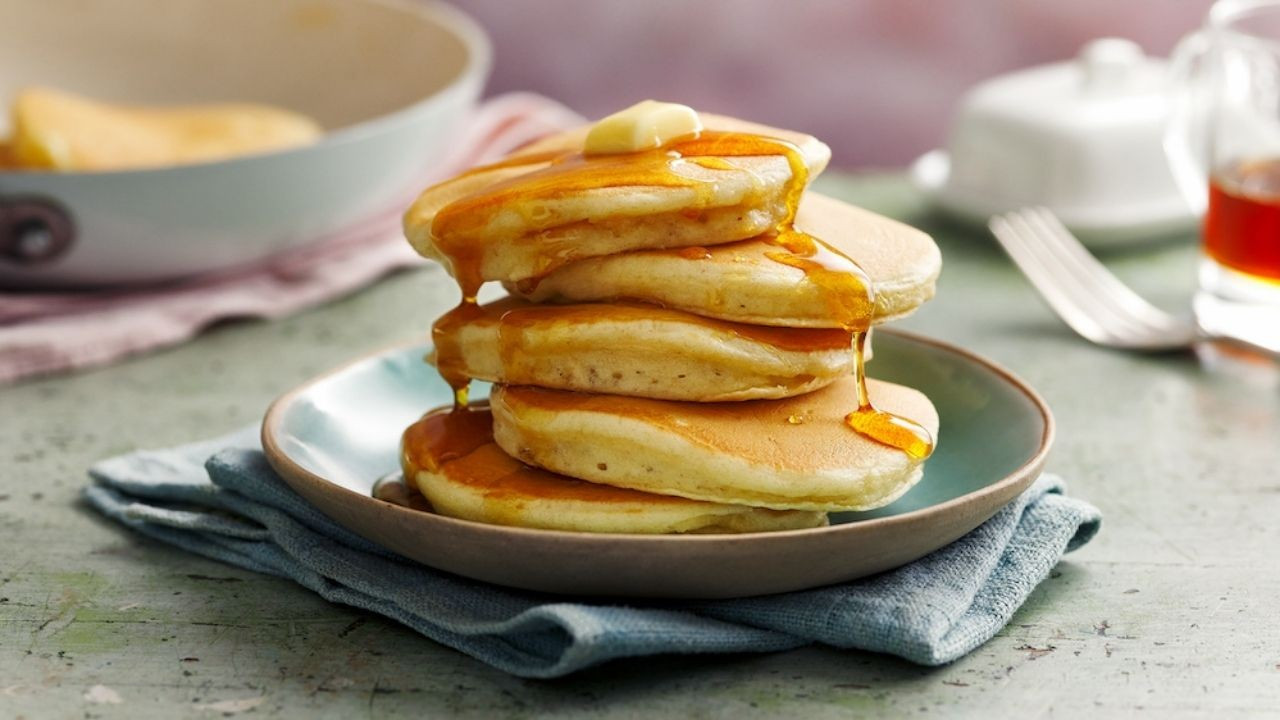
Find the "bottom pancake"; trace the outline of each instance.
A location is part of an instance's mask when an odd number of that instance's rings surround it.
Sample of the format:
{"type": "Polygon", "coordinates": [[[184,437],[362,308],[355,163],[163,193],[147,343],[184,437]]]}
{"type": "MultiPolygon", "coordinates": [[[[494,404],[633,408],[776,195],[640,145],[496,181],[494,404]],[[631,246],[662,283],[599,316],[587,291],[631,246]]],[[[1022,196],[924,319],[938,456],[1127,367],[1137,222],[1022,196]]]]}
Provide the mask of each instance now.
{"type": "MultiPolygon", "coordinates": [[[[923,460],[858,434],[845,424],[845,416],[857,406],[855,378],[846,377],[820,390],[794,398],[727,403],[689,403],[549,390],[532,387],[496,386],[491,391],[494,439],[504,450],[523,461],[570,476],[620,487],[714,502],[774,508],[827,511],[872,509],[895,500],[921,478],[923,460]]],[[[936,438],[939,417],[929,399],[914,389],[869,379],[870,400],[880,409],[917,422],[936,438]]]]}
{"type": "Polygon", "coordinates": [[[658,534],[667,533],[744,533],[816,527],[827,524],[824,512],[782,511],[685,499],[581,481],[527,465],[509,456],[492,441],[492,417],[487,406],[478,405],[456,413],[445,407],[433,411],[406,430],[401,447],[406,480],[415,484],[437,513],[462,519],[500,525],[585,532],[658,534]]]}

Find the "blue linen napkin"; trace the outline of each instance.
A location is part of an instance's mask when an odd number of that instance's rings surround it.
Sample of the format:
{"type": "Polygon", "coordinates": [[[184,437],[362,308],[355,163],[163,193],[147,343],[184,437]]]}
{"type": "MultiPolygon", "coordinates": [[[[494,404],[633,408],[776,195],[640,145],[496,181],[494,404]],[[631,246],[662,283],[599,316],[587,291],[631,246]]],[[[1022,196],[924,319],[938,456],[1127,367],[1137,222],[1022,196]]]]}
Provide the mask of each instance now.
{"type": "Polygon", "coordinates": [[[1046,474],[1016,500],[967,536],[909,565],[864,580],[812,590],[736,600],[640,602],[631,605],[586,602],[494,586],[418,565],[345,530],[306,502],[271,469],[258,445],[256,426],[225,437],[164,450],[141,451],[102,461],[89,470],[96,483],[86,489],[86,498],[95,509],[147,536],[238,566],[295,580],[329,600],[380,613],[499,669],[523,677],[554,678],[615,658],[668,653],[775,651],[816,643],[895,654],[922,665],[939,665],[957,659],[993,637],[1064,554],[1087,543],[1100,528],[1100,511],[1083,501],[1064,496],[1062,479],[1046,474]]]}

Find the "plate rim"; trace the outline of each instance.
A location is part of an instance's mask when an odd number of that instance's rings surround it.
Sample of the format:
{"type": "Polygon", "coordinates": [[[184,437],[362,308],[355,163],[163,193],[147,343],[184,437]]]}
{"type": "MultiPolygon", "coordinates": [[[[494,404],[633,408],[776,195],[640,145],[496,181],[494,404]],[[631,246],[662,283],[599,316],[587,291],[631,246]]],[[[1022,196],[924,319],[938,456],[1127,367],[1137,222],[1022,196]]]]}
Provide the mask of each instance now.
{"type": "Polygon", "coordinates": [[[362,363],[399,350],[421,345],[421,341],[393,343],[350,360],[307,380],[276,398],[267,408],[260,430],[262,447],[269,463],[295,491],[302,492],[293,483],[300,482],[314,484],[327,491],[340,491],[355,500],[376,503],[385,511],[410,515],[417,521],[468,533],[485,533],[516,539],[527,538],[549,543],[622,542],[646,545],[667,545],[697,543],[723,543],[727,541],[782,542],[801,537],[873,532],[883,528],[927,522],[934,515],[946,516],[955,509],[970,504],[978,504],[1007,493],[1009,499],[997,506],[1002,507],[1022,492],[1041,474],[1056,437],[1056,423],[1049,405],[1036,390],[1014,373],[998,363],[975,352],[935,338],[895,329],[877,328],[876,332],[891,335],[960,356],[991,371],[1026,397],[1040,414],[1044,424],[1038,448],[1024,463],[999,480],[949,500],[899,514],[813,528],[746,533],[679,534],[601,533],[531,528],[483,523],[407,508],[350,490],[303,467],[286,454],[275,439],[286,410],[303,392],[362,363]]]}

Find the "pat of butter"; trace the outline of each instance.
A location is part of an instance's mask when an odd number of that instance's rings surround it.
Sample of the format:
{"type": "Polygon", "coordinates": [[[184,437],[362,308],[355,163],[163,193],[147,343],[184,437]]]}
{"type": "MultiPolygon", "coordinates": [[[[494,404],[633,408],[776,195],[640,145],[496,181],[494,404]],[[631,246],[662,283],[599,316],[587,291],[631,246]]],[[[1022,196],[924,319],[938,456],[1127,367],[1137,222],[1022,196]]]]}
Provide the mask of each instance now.
{"type": "Polygon", "coordinates": [[[699,116],[692,108],[679,104],[646,100],[604,118],[591,127],[584,144],[584,154],[593,155],[629,153],[659,148],[675,139],[696,134],[703,129],[699,116]]]}

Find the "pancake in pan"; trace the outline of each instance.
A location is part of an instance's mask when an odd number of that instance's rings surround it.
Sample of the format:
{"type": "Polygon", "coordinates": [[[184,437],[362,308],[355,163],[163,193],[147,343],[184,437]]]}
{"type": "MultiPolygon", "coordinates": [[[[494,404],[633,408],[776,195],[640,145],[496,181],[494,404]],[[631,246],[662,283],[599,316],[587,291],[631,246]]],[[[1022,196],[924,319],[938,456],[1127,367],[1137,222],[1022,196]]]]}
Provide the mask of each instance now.
{"type": "Polygon", "coordinates": [[[113,171],[163,167],[224,160],[233,157],[299,147],[316,142],[325,132],[313,119],[278,107],[246,103],[229,103],[160,107],[137,107],[105,103],[51,88],[33,87],[18,92],[11,111],[13,132],[7,152],[0,148],[0,165],[63,171],[113,171]]]}
{"type": "MultiPolygon", "coordinates": [[[[844,419],[856,389],[856,379],[847,377],[813,393],[780,400],[733,403],[689,403],[583,394],[529,387],[494,387],[491,394],[495,441],[509,454],[530,464],[589,481],[707,501],[775,508],[831,511],[872,509],[891,502],[920,480],[923,460],[850,431],[844,419]]],[[[914,389],[869,379],[869,391],[878,409],[913,419],[936,437],[939,417],[929,399],[914,389]]]]}
{"type": "Polygon", "coordinates": [[[492,441],[492,417],[484,405],[454,412],[445,407],[431,412],[405,432],[402,448],[406,481],[414,482],[436,512],[448,516],[484,523],[584,532],[630,533],[724,533],[757,532],[815,527],[826,524],[825,513],[806,511],[780,511],[684,499],[575,480],[524,464],[510,457],[492,441]],[[449,448],[442,454],[438,448],[449,448]]]}
{"type": "Polygon", "coordinates": [[[450,317],[449,326],[436,334],[435,362],[447,376],[462,376],[493,382],[588,392],[704,402],[786,397],[812,391],[852,372],[855,360],[851,351],[852,333],[837,329],[776,328],[732,323],[642,304],[533,305],[517,298],[507,298],[450,317]]]}
{"type": "Polygon", "coordinates": [[[584,157],[581,151],[589,126],[564,133],[535,144],[497,164],[476,169],[424,191],[404,215],[406,237],[419,253],[442,262],[469,294],[485,280],[515,281],[543,275],[570,261],[644,248],[668,248],[722,243],[753,237],[773,228],[787,217],[792,172],[785,148],[797,153],[810,178],[819,174],[830,158],[829,148],[811,136],[702,113],[703,135],[678,141],[654,151],[584,157]]]}
{"type": "MultiPolygon", "coordinates": [[[[506,284],[510,291],[534,302],[603,302],[625,297],[734,322],[793,327],[840,327],[823,300],[821,288],[806,280],[805,271],[768,259],[778,249],[761,238],[710,247],[679,250],[642,250],[573,262],[534,282],[506,284]]],[[[800,204],[794,226],[819,238],[856,262],[871,280],[876,293],[873,322],[880,323],[906,316],[933,296],[942,258],[931,237],[917,229],[809,190],[800,204]]]]}

